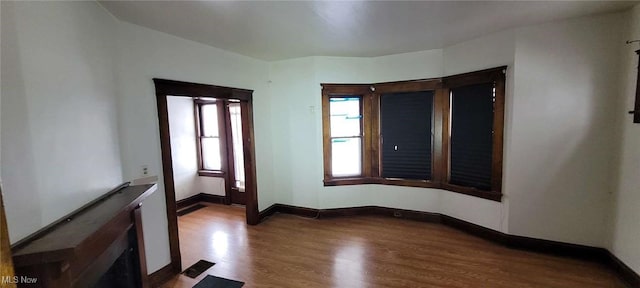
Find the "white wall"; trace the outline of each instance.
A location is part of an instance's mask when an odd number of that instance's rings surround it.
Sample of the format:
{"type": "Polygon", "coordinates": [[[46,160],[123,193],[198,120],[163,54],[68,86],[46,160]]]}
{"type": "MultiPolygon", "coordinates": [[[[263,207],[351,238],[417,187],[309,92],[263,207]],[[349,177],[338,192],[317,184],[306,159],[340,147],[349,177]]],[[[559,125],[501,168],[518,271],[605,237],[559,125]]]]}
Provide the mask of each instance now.
{"type": "Polygon", "coordinates": [[[181,200],[199,193],[198,176],[198,163],[196,143],[196,133],[194,113],[194,103],[192,98],[188,97],[181,97],[172,96],[167,97],[168,117],[171,140],[170,142],[171,146],[175,194],[176,200],[181,200]]]}
{"type": "Polygon", "coordinates": [[[165,201],[162,173],[157,111],[154,88],[152,78],[161,78],[249,89],[254,90],[254,121],[259,209],[264,209],[274,203],[275,199],[272,188],[273,170],[271,165],[272,159],[270,113],[269,108],[271,104],[267,92],[267,64],[263,62],[152,30],[124,22],[118,22],[116,26],[118,39],[116,72],[119,90],[119,128],[122,152],[124,179],[136,178],[142,165],[148,165],[150,174],[160,176],[158,191],[148,199],[146,205],[142,208],[148,271],[152,273],[170,262],[165,201]]]}
{"type": "MultiPolygon", "coordinates": [[[[0,56],[0,80],[0,84],[3,88],[5,85],[2,79],[10,74],[8,66],[6,68],[1,64],[3,63],[2,56],[0,56]]],[[[0,51],[0,55],[2,55],[2,50],[9,49],[13,43],[1,40],[4,38],[0,37],[0,51]]],[[[1,167],[2,167],[1,163],[1,159],[2,153],[0,151],[0,188],[0,193],[3,193],[2,176],[1,167]]],[[[1,131],[1,123],[2,118],[1,107],[3,90],[0,86],[0,129],[1,131]]],[[[3,5],[0,5],[0,23],[2,18],[4,18],[2,13],[2,9],[3,5]]],[[[0,150],[1,151],[2,144],[1,137],[2,133],[0,131],[0,150]]],[[[0,31],[0,36],[5,33],[4,31],[0,31]]],[[[2,198],[4,199],[4,194],[2,194],[2,198]]]]}
{"type": "Polygon", "coordinates": [[[196,126],[194,112],[194,100],[190,97],[169,96],[167,100],[169,124],[171,139],[171,144],[173,171],[176,200],[181,200],[200,193],[224,196],[225,194],[224,178],[216,177],[212,177],[198,176],[198,164],[196,140],[196,126]]]}
{"type": "Polygon", "coordinates": [[[514,234],[601,247],[605,245],[606,220],[611,201],[615,151],[617,141],[612,127],[617,115],[616,105],[618,77],[618,50],[623,40],[617,32],[622,27],[621,14],[610,14],[605,16],[588,17],[518,29],[515,50],[515,86],[508,151],[509,162],[506,167],[505,189],[509,192],[509,232],[514,234]]]}
{"type": "MultiPolygon", "coordinates": [[[[636,273],[640,273],[640,176],[640,128],[640,124],[632,124],[632,115],[625,113],[633,109],[636,90],[636,84],[638,56],[634,51],[640,49],[637,43],[632,45],[623,45],[621,51],[620,69],[621,73],[620,90],[622,100],[614,112],[617,116],[621,116],[618,124],[621,129],[621,144],[619,148],[620,154],[618,158],[619,164],[617,177],[611,178],[617,180],[614,208],[612,214],[612,235],[609,249],[620,259],[633,269],[636,273]]],[[[622,41],[640,39],[640,5],[636,5],[628,14],[628,19],[626,31],[622,30],[622,41]]]]}
{"type": "Polygon", "coordinates": [[[1,58],[2,74],[2,172],[7,217],[11,243],[19,240],[122,183],[117,130],[115,86],[113,71],[113,19],[94,2],[51,2],[43,3],[2,1],[1,21],[3,46],[1,58]]]}
{"type": "Polygon", "coordinates": [[[219,177],[215,177],[199,176],[197,184],[198,193],[202,193],[221,196],[225,196],[225,182],[224,178],[219,177]]]}
{"type": "Polygon", "coordinates": [[[279,172],[274,180],[274,188],[277,193],[276,203],[295,204],[307,207],[317,207],[317,192],[318,181],[322,180],[322,173],[315,164],[321,155],[316,154],[317,148],[322,142],[317,136],[313,127],[317,118],[322,113],[314,96],[317,95],[314,79],[314,58],[310,57],[275,63],[271,65],[280,67],[270,69],[270,81],[269,92],[272,98],[271,111],[273,124],[270,137],[273,147],[273,169],[279,172]]]}
{"type": "MultiPolygon", "coordinates": [[[[3,66],[1,64],[2,61],[0,56],[0,80],[1,82],[5,75],[5,73],[9,74],[9,70],[3,66]]],[[[0,55],[3,53],[1,51],[5,49],[10,47],[10,43],[7,42],[2,40],[2,37],[0,37],[0,55]]],[[[1,161],[0,162],[0,193],[2,193],[2,184],[1,161]]],[[[2,90],[0,87],[0,106],[1,106],[2,98],[2,90]]],[[[0,128],[1,126],[1,120],[2,118],[1,107],[0,108],[0,128]]],[[[1,137],[1,131],[0,134],[0,150],[1,152],[1,142],[2,144],[1,137]]],[[[2,15],[2,5],[0,5],[0,15],[2,15]]],[[[5,86],[3,81],[0,85],[5,86]]],[[[5,33],[0,32],[0,36],[5,33]]],[[[0,160],[1,160],[1,154],[2,154],[0,151],[0,160]]],[[[4,196],[2,196],[3,198],[4,200],[4,196]]]]}

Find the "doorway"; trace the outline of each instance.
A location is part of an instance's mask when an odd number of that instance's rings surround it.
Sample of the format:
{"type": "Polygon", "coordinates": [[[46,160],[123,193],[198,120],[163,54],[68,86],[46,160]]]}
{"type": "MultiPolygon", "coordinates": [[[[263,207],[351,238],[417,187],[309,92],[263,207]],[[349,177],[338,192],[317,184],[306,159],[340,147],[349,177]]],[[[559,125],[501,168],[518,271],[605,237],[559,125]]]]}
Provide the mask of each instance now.
{"type": "Polygon", "coordinates": [[[244,154],[242,126],[242,106],[240,101],[236,99],[220,99],[209,97],[193,98],[193,110],[195,117],[195,132],[197,162],[198,168],[197,173],[199,177],[224,178],[224,198],[223,203],[245,205],[246,201],[244,154]]]}
{"type": "Polygon", "coordinates": [[[225,112],[228,116],[227,142],[227,146],[229,169],[229,186],[231,203],[244,205],[246,203],[244,162],[242,136],[242,127],[241,106],[239,102],[227,102],[225,112]]]}
{"type": "MultiPolygon", "coordinates": [[[[164,183],[170,247],[171,261],[170,268],[173,273],[181,273],[182,266],[178,234],[176,198],[171,146],[171,136],[169,123],[168,96],[180,96],[214,101],[223,104],[215,107],[217,113],[222,113],[229,117],[229,121],[225,121],[225,125],[230,126],[223,133],[219,133],[217,137],[224,138],[219,141],[225,145],[230,145],[232,149],[228,149],[225,156],[229,161],[221,162],[221,166],[225,164],[229,181],[225,181],[229,192],[228,202],[244,202],[246,214],[246,223],[250,225],[258,225],[257,185],[256,181],[255,152],[253,137],[253,111],[252,90],[186,82],[154,78],[158,113],[164,183]],[[237,133],[233,134],[234,128],[237,133]]],[[[206,137],[213,137],[207,133],[206,137]]]]}

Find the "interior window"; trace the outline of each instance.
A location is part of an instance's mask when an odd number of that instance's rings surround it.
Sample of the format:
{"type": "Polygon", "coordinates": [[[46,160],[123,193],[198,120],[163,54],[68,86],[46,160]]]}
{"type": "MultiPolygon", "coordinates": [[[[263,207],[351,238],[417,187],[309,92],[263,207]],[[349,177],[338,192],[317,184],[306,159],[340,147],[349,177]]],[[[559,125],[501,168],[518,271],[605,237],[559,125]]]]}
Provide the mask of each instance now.
{"type": "Polygon", "coordinates": [[[218,171],[222,169],[220,136],[218,108],[216,103],[209,103],[205,104],[199,104],[200,126],[200,136],[199,136],[201,151],[202,165],[201,170],[211,170],[218,171]]]}
{"type": "Polygon", "coordinates": [[[367,84],[322,84],[323,112],[324,184],[328,186],[338,185],[379,184],[417,187],[438,188],[501,202],[503,131],[506,66],[496,68],[433,79],[367,84]]]}

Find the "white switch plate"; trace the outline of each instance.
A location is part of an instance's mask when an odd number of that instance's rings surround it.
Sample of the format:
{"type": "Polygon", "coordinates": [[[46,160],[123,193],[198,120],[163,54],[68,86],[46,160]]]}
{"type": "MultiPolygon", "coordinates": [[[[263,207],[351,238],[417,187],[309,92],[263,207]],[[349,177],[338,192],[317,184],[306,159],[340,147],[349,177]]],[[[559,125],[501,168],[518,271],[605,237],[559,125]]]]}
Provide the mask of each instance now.
{"type": "Polygon", "coordinates": [[[145,177],[149,175],[149,170],[148,165],[142,165],[140,169],[140,175],[143,177],[145,177]]]}

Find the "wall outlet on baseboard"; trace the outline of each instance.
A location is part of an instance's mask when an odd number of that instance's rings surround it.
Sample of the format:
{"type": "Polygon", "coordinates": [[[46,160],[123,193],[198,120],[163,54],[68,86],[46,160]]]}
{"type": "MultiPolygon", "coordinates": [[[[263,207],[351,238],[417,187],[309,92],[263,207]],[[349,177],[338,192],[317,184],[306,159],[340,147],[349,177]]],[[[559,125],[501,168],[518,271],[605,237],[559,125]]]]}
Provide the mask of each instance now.
{"type": "Polygon", "coordinates": [[[394,211],[393,214],[394,217],[402,217],[402,213],[399,211],[394,211]]]}

